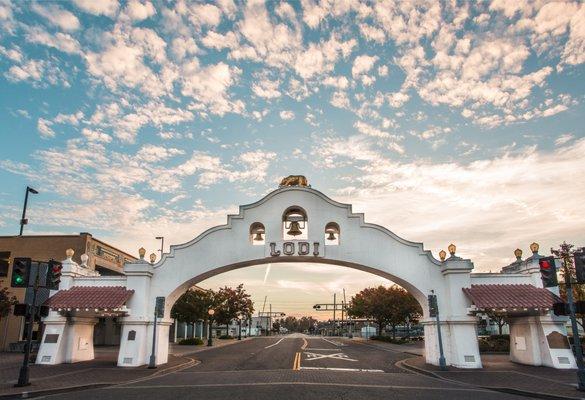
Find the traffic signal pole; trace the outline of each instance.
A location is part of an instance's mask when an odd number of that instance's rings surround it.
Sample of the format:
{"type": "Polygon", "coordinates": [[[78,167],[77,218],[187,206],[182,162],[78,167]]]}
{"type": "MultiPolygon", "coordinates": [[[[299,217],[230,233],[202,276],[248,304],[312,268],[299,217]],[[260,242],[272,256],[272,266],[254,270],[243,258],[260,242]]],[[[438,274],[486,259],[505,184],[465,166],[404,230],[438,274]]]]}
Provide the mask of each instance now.
{"type": "Polygon", "coordinates": [[[566,287],[572,330],[576,356],[578,384],[578,389],[585,392],[585,366],[583,360],[583,353],[581,343],[575,312],[575,307],[572,289],[571,275],[567,265],[567,261],[566,257],[563,261],[564,265],[564,275],[566,287]]]}
{"type": "Polygon", "coordinates": [[[22,387],[30,385],[29,376],[29,362],[32,344],[32,336],[34,320],[36,313],[36,301],[39,283],[39,268],[36,268],[36,273],[33,288],[33,297],[32,304],[26,316],[27,326],[27,340],[25,346],[25,353],[22,366],[20,368],[18,381],[15,387],[22,387]]]}

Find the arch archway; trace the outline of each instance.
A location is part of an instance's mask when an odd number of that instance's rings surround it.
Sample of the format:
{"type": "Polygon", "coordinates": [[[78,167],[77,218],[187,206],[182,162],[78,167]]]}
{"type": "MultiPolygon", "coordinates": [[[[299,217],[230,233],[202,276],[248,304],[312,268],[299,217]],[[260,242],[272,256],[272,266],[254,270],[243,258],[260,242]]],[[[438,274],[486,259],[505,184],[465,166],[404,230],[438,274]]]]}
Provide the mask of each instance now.
{"type": "Polygon", "coordinates": [[[370,272],[395,282],[407,289],[419,302],[423,308],[425,332],[425,349],[427,362],[438,364],[438,347],[435,321],[429,318],[426,298],[431,293],[436,293],[442,320],[445,355],[449,364],[466,368],[481,367],[475,331],[475,317],[468,315],[469,300],[464,296],[462,288],[470,286],[470,273],[473,263],[454,256],[443,262],[436,259],[419,243],[402,239],[391,231],[378,225],[366,223],[363,214],[353,213],[351,205],[337,202],[309,187],[283,187],[272,192],[258,202],[240,207],[238,214],[228,216],[227,224],[209,229],[187,243],[171,246],[170,250],[155,266],[142,261],[125,265],[127,287],[136,291],[129,304],[131,312],[124,322],[124,331],[135,330],[138,338],[131,343],[122,341],[118,365],[125,365],[122,360],[133,360],[129,365],[145,364],[151,334],[155,299],[163,296],[166,300],[165,315],[158,337],[157,361],[166,363],[170,309],[179,296],[189,287],[209,277],[232,270],[258,264],[285,262],[305,262],[315,264],[333,264],[370,272]],[[307,238],[282,240],[283,212],[293,206],[300,209],[311,218],[307,220],[307,238]],[[343,233],[343,240],[336,246],[325,246],[322,227],[334,222],[343,233]],[[265,241],[264,246],[254,246],[249,239],[251,224],[259,221],[263,224],[265,241]]]}

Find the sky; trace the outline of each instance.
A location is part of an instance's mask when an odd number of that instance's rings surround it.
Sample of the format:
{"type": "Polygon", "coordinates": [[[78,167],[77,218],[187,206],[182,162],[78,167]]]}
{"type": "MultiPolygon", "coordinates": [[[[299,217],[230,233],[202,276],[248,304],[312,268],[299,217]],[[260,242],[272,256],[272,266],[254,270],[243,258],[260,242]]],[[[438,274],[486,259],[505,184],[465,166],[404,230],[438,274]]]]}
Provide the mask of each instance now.
{"type": "MultiPolygon", "coordinates": [[[[0,2],[0,235],[17,234],[26,184],[41,192],[30,199],[26,234],[89,233],[135,255],[141,245],[150,252],[159,248],[155,236],[165,236],[166,245],[186,242],[213,225],[223,224],[238,205],[254,202],[276,188],[283,175],[304,174],[314,188],[365,213],[366,221],[384,225],[405,239],[424,243],[435,255],[453,241],[461,256],[471,258],[477,271],[496,271],[513,260],[513,249],[522,248],[526,255],[533,240],[541,244],[542,253],[564,241],[585,245],[585,129],[585,3],[574,1],[359,1],[353,0],[272,2],[219,0],[215,2],[89,0],[0,2]]],[[[307,281],[307,265],[290,265],[284,268],[255,267],[212,278],[211,286],[248,279],[250,290],[261,300],[272,289],[274,303],[284,303],[295,289],[305,293],[302,302],[325,301],[335,292],[360,290],[355,281],[370,285],[389,282],[357,271],[323,266],[307,281]]]]}

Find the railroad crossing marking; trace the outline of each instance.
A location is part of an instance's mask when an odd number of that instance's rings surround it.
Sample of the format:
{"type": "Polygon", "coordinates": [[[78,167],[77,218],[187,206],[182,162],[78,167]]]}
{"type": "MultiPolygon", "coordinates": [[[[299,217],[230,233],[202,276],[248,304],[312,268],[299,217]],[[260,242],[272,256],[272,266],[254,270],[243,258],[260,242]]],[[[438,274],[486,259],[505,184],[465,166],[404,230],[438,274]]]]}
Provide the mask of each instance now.
{"type": "Polygon", "coordinates": [[[311,361],[328,358],[355,362],[359,360],[348,358],[350,357],[343,353],[323,354],[321,354],[309,352],[304,353],[308,356],[307,361],[311,361]]]}

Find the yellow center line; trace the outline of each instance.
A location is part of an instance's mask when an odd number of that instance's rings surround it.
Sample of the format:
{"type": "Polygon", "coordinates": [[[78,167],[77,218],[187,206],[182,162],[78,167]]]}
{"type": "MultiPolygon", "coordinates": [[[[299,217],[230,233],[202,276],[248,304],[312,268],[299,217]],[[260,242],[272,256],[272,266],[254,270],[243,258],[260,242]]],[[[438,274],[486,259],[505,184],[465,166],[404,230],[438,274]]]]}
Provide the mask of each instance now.
{"type": "Polygon", "coordinates": [[[295,355],[294,361],[293,364],[293,370],[299,370],[300,368],[300,363],[301,353],[299,352],[298,351],[295,355]]]}

